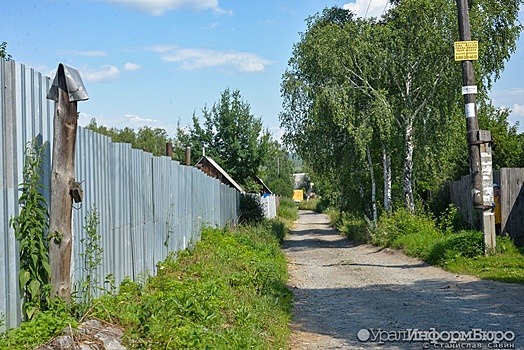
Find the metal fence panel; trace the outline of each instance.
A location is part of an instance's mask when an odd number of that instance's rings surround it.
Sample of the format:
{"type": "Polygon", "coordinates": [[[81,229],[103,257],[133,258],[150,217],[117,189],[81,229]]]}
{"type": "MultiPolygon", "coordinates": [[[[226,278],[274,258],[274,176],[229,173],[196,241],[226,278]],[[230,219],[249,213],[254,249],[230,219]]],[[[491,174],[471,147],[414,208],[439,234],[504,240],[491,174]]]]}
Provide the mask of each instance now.
{"type": "MultiPolygon", "coordinates": [[[[96,208],[100,221],[96,231],[102,236],[98,244],[103,250],[102,263],[95,269],[99,287],[104,287],[103,280],[112,274],[117,285],[126,277],[137,279],[142,273],[154,274],[156,264],[167,257],[169,253],[184,249],[199,238],[199,231],[204,223],[218,225],[235,219],[237,215],[239,196],[238,192],[209,177],[197,169],[183,166],[167,157],[154,157],[149,153],[131,149],[130,144],[114,143],[107,137],[78,127],[75,161],[75,179],[83,184],[84,198],[82,203],[74,204],[73,217],[73,237],[72,280],[78,286],[88,275],[85,264],[86,220],[96,208]]],[[[9,226],[9,217],[18,214],[18,186],[21,182],[24,152],[27,143],[36,137],[44,147],[44,166],[43,181],[46,189],[43,194],[49,203],[51,163],[52,123],[54,112],[54,103],[45,98],[50,86],[50,79],[20,64],[0,60],[0,82],[3,88],[0,92],[0,120],[2,128],[0,136],[0,222],[0,316],[5,324],[1,329],[14,327],[20,323],[20,294],[18,288],[18,250],[13,230],[9,226]]]]}
{"type": "Polygon", "coordinates": [[[18,196],[17,188],[19,183],[20,171],[18,171],[16,115],[15,72],[14,62],[6,62],[0,59],[0,81],[1,85],[0,98],[0,119],[2,130],[0,137],[0,192],[2,196],[0,203],[0,235],[1,239],[0,244],[0,317],[5,320],[5,326],[10,327],[16,326],[20,321],[20,306],[17,275],[19,267],[17,242],[14,237],[14,233],[9,224],[10,217],[18,214],[17,200],[18,196]]]}

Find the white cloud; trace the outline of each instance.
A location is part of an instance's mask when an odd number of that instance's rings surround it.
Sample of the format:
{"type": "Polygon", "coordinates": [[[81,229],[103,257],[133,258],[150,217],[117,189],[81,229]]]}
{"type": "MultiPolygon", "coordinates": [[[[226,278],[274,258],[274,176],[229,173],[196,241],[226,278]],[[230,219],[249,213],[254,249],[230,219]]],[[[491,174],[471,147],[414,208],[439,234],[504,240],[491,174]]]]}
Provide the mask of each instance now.
{"type": "Polygon", "coordinates": [[[78,122],[80,126],[85,127],[92,119],[96,120],[97,125],[112,128],[122,129],[128,127],[136,131],[140,128],[146,126],[153,128],[160,128],[165,130],[170,135],[176,135],[177,125],[165,123],[156,119],[142,117],[134,114],[116,115],[93,115],[82,112],[80,112],[78,122]]]}
{"type": "Polygon", "coordinates": [[[524,115],[524,104],[519,104],[515,103],[511,109],[512,110],[512,114],[516,116],[523,117],[524,115]]]}
{"type": "Polygon", "coordinates": [[[152,123],[158,123],[159,121],[155,119],[147,118],[143,118],[139,116],[131,114],[127,114],[123,116],[129,119],[132,123],[139,124],[148,125],[152,123]]]}
{"type": "Polygon", "coordinates": [[[106,51],[100,50],[81,51],[77,50],[62,50],[58,51],[59,56],[60,55],[71,55],[75,56],[92,57],[105,57],[109,55],[106,51]]]}
{"type": "Polygon", "coordinates": [[[166,12],[172,10],[186,9],[196,11],[200,11],[211,10],[216,13],[223,14],[232,15],[232,11],[221,9],[217,0],[107,0],[108,2],[133,8],[157,16],[162,15],[166,12]]]}
{"type": "Polygon", "coordinates": [[[343,9],[349,10],[355,13],[359,17],[367,17],[365,18],[374,17],[381,17],[385,9],[387,10],[386,5],[389,9],[389,0],[355,0],[355,2],[347,3],[343,5],[343,9]]]}
{"type": "Polygon", "coordinates": [[[266,66],[271,63],[269,61],[253,53],[233,51],[219,51],[204,49],[183,48],[175,46],[163,45],[158,45],[150,48],[155,52],[159,53],[164,61],[169,62],[174,62],[179,63],[180,68],[186,70],[194,70],[208,67],[227,66],[231,66],[242,72],[259,72],[264,71],[266,66]]]}
{"type": "Polygon", "coordinates": [[[124,69],[127,71],[136,71],[141,69],[141,65],[139,64],[134,63],[130,62],[128,62],[124,64],[124,69]]]}
{"type": "Polygon", "coordinates": [[[272,136],[272,138],[280,143],[282,143],[282,137],[284,136],[285,132],[285,130],[279,127],[269,127],[268,129],[272,136]]]}
{"type": "Polygon", "coordinates": [[[110,65],[105,65],[97,69],[85,67],[79,69],[81,76],[85,81],[92,82],[102,82],[114,80],[120,75],[120,70],[116,66],[110,65]]]}
{"type": "Polygon", "coordinates": [[[510,109],[510,114],[508,120],[512,126],[513,125],[518,122],[519,126],[518,132],[524,132],[524,88],[511,88],[509,89],[505,89],[497,90],[490,92],[489,97],[491,98],[494,105],[499,108],[506,108],[510,109]]]}

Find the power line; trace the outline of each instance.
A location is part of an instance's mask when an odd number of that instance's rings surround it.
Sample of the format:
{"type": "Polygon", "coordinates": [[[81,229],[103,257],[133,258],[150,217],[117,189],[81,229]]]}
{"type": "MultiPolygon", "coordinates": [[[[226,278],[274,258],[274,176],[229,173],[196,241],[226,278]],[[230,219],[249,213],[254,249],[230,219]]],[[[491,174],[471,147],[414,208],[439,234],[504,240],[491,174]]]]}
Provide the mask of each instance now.
{"type": "Polygon", "coordinates": [[[372,2],[372,0],[370,0],[368,4],[368,6],[364,16],[364,18],[366,18],[372,2]]]}
{"type": "Polygon", "coordinates": [[[388,6],[390,2],[391,1],[387,0],[383,11],[381,16],[383,16],[385,13],[388,6]]]}

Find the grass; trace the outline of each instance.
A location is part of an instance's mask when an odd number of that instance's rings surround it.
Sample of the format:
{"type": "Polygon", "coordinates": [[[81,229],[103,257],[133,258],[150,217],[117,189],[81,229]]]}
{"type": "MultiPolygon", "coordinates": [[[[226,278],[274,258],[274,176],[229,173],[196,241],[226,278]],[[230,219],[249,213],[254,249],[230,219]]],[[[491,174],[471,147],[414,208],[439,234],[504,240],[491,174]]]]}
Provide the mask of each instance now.
{"type": "Polygon", "coordinates": [[[194,349],[272,349],[285,347],[289,331],[287,325],[290,318],[291,296],[285,285],[287,277],[285,259],[280,250],[278,239],[272,232],[272,226],[266,225],[255,228],[241,228],[236,230],[206,229],[202,231],[202,239],[192,251],[186,250],[176,259],[169,259],[159,265],[157,276],[150,279],[144,287],[128,281],[116,297],[109,296],[101,300],[101,304],[97,306],[95,316],[119,323],[126,329],[127,341],[130,348],[139,349],[189,348],[194,349]]]}
{"type": "Polygon", "coordinates": [[[481,232],[454,229],[453,225],[456,221],[454,215],[454,210],[450,210],[442,217],[436,220],[425,214],[413,215],[403,210],[399,210],[391,214],[381,216],[376,229],[363,219],[343,213],[330,213],[333,222],[336,227],[350,238],[360,242],[371,243],[380,246],[396,248],[413,257],[419,258],[429,263],[453,272],[473,275],[482,278],[514,283],[524,284],[524,249],[516,247],[509,237],[497,237],[497,248],[495,254],[488,256],[484,256],[483,245],[483,236],[481,232]]]}
{"type": "Polygon", "coordinates": [[[292,198],[285,197],[281,197],[280,200],[280,204],[278,210],[278,217],[282,220],[287,224],[289,225],[293,223],[294,221],[298,219],[298,212],[297,207],[292,198]]]}
{"type": "Polygon", "coordinates": [[[484,279],[496,280],[504,282],[524,284],[524,249],[515,247],[512,241],[509,237],[498,237],[497,242],[497,254],[490,256],[477,255],[473,258],[458,257],[447,264],[446,268],[451,271],[458,273],[469,274],[477,276],[484,279]]]}
{"type": "MultiPolygon", "coordinates": [[[[158,274],[141,284],[126,280],[121,285],[117,294],[105,296],[94,301],[88,317],[96,317],[121,326],[125,329],[125,343],[129,349],[285,349],[288,337],[292,295],[286,286],[287,276],[287,264],[279,245],[287,231],[285,223],[277,221],[267,222],[255,227],[248,226],[231,229],[206,228],[202,232],[202,238],[192,250],[186,250],[158,264],[158,274]]],[[[31,349],[54,336],[70,324],[75,325],[77,321],[65,307],[37,315],[35,322],[27,322],[17,329],[0,336],[0,349],[31,349]]]]}
{"type": "Polygon", "coordinates": [[[304,210],[310,210],[317,211],[318,203],[319,205],[320,199],[318,198],[312,198],[308,200],[303,200],[299,202],[299,209],[304,210]]]}
{"type": "Polygon", "coordinates": [[[285,347],[289,331],[287,325],[290,319],[291,295],[286,286],[287,275],[286,262],[279,245],[279,237],[273,231],[279,225],[266,224],[255,228],[245,227],[234,230],[206,229],[202,231],[202,240],[196,244],[196,249],[183,251],[177,259],[169,259],[159,265],[157,277],[152,277],[143,287],[127,280],[116,297],[106,296],[96,308],[95,316],[119,323],[126,329],[127,344],[133,349],[167,349],[172,348],[211,349],[276,349],[285,347]]]}

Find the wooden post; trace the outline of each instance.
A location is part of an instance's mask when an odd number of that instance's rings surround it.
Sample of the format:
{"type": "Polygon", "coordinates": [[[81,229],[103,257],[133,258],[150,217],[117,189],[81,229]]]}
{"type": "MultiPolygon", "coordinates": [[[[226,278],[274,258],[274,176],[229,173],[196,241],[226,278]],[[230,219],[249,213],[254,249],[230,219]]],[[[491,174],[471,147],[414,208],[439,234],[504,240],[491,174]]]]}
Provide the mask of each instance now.
{"type": "Polygon", "coordinates": [[[185,157],[185,164],[186,166],[190,166],[191,164],[191,147],[187,146],[186,148],[185,157]]]}
{"type": "Polygon", "coordinates": [[[167,142],[166,145],[166,151],[165,155],[171,158],[172,158],[173,154],[173,147],[171,142],[167,142]]]}
{"type": "Polygon", "coordinates": [[[51,188],[49,236],[50,235],[49,256],[51,271],[52,296],[58,296],[66,301],[70,300],[71,288],[71,273],[72,231],[72,211],[73,199],[70,193],[71,189],[75,182],[74,173],[74,163],[77,126],[77,100],[84,100],[88,98],[82,83],[75,82],[74,78],[79,76],[76,71],[59,63],[53,86],[48,94],[48,98],[56,100],[55,104],[51,183],[51,188]],[[67,68],[69,77],[64,73],[67,68]],[[68,91],[68,84],[73,88],[68,91]],[[71,72],[75,73],[72,78],[71,72]],[[81,97],[77,97],[78,92],[81,97]]]}
{"type": "Polygon", "coordinates": [[[492,156],[491,143],[491,131],[480,130],[479,134],[479,138],[482,143],[480,145],[480,151],[482,171],[482,189],[484,209],[482,213],[482,226],[484,234],[484,252],[486,256],[494,253],[496,246],[495,223],[494,208],[492,207],[494,202],[493,181],[492,156]]]}

